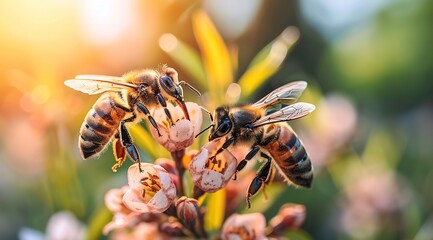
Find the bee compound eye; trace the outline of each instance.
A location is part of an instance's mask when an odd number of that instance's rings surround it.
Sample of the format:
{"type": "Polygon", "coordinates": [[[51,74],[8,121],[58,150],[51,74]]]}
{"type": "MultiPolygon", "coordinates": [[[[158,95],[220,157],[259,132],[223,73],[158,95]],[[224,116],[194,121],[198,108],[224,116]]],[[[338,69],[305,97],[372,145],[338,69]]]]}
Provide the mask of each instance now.
{"type": "Polygon", "coordinates": [[[176,88],[173,80],[170,76],[166,75],[165,75],[160,78],[160,83],[162,88],[171,95],[172,95],[176,92],[176,88]]]}
{"type": "Polygon", "coordinates": [[[228,134],[228,133],[231,129],[231,122],[229,118],[226,118],[222,119],[218,127],[217,131],[218,135],[223,136],[227,134],[228,134]]]}

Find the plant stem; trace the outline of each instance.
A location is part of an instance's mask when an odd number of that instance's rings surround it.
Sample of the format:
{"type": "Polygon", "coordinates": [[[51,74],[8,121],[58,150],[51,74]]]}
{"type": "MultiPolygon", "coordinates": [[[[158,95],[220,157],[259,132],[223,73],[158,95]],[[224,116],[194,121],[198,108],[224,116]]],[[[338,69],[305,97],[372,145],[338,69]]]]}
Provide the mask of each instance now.
{"type": "Polygon", "coordinates": [[[183,184],[183,177],[185,170],[182,163],[183,156],[185,155],[185,149],[184,149],[176,151],[170,153],[175,163],[178,174],[179,181],[178,192],[178,197],[185,196],[185,192],[183,184]]]}

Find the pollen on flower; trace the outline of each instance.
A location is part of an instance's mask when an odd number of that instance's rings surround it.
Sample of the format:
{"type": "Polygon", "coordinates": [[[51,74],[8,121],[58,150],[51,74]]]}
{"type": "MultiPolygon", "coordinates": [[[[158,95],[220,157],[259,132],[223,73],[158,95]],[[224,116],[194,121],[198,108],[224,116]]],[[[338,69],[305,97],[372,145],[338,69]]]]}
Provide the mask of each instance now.
{"type": "Polygon", "coordinates": [[[205,168],[212,170],[219,173],[224,174],[227,169],[228,165],[226,159],[223,159],[215,157],[211,157],[206,161],[205,168]]]}
{"type": "Polygon", "coordinates": [[[147,172],[148,176],[147,177],[143,177],[140,181],[140,183],[144,186],[142,192],[142,196],[145,200],[147,198],[149,199],[153,197],[160,189],[161,191],[161,187],[159,183],[159,177],[156,175],[147,172]]]}

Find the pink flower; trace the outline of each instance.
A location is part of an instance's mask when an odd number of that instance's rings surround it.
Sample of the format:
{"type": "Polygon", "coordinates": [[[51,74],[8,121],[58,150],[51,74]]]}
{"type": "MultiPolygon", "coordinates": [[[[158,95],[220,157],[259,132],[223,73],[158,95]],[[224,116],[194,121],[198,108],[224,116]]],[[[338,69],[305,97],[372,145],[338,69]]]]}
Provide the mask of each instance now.
{"type": "Polygon", "coordinates": [[[138,164],[136,163],[131,166],[128,170],[128,184],[130,188],[123,196],[123,200],[126,206],[133,211],[142,213],[149,212],[163,212],[168,209],[173,202],[176,196],[176,188],[168,172],[160,166],[147,163],[141,163],[142,172],[139,171],[138,164]]]}
{"type": "Polygon", "coordinates": [[[124,229],[136,226],[140,221],[141,223],[141,217],[142,213],[136,212],[131,212],[127,214],[125,213],[114,213],[114,215],[112,221],[106,224],[101,232],[105,235],[107,235],[111,232],[115,230],[124,229]]]}
{"type": "Polygon", "coordinates": [[[82,239],[85,237],[86,231],[84,224],[78,221],[76,217],[72,213],[65,211],[61,211],[63,212],[58,212],[51,216],[47,225],[46,230],[46,239],[61,239],[65,240],[82,239]]]}
{"type": "Polygon", "coordinates": [[[230,239],[259,240],[266,239],[265,234],[266,218],[260,213],[251,213],[249,214],[234,214],[229,217],[224,223],[221,233],[221,237],[223,240],[230,239]]]}
{"type": "Polygon", "coordinates": [[[191,102],[187,102],[186,104],[190,118],[190,120],[185,119],[184,113],[179,106],[174,106],[168,103],[167,108],[171,115],[173,122],[174,126],[168,120],[163,108],[158,108],[153,112],[153,116],[158,126],[161,136],[159,136],[155,128],[151,127],[151,132],[154,138],[163,146],[169,151],[172,152],[184,149],[192,144],[194,140],[195,135],[199,133],[202,123],[202,113],[200,107],[196,104],[191,102]]]}
{"type": "Polygon", "coordinates": [[[131,229],[124,229],[120,230],[120,229],[116,231],[111,234],[109,239],[124,240],[146,239],[159,240],[170,239],[169,235],[165,234],[159,229],[160,227],[158,223],[154,222],[140,222],[131,229]]]}
{"type": "Polygon", "coordinates": [[[146,213],[134,212],[124,205],[123,197],[130,188],[126,185],[119,189],[112,189],[107,192],[105,196],[105,202],[106,206],[114,215],[112,221],[107,224],[103,229],[103,234],[106,235],[114,230],[126,229],[134,227],[138,224],[144,220],[149,219],[158,219],[160,216],[156,213],[146,213]]]}
{"type": "Polygon", "coordinates": [[[127,214],[131,212],[131,210],[125,206],[124,202],[123,201],[123,197],[126,192],[130,188],[127,186],[123,186],[122,188],[118,189],[112,189],[108,191],[105,195],[105,204],[106,206],[111,212],[116,213],[120,213],[127,214]]]}
{"type": "Polygon", "coordinates": [[[224,187],[231,178],[235,172],[237,164],[236,158],[232,155],[229,151],[225,150],[215,156],[216,151],[221,147],[224,142],[224,139],[217,139],[204,145],[200,152],[195,155],[192,160],[189,166],[189,170],[192,176],[192,179],[195,185],[205,192],[214,192],[224,187]]]}

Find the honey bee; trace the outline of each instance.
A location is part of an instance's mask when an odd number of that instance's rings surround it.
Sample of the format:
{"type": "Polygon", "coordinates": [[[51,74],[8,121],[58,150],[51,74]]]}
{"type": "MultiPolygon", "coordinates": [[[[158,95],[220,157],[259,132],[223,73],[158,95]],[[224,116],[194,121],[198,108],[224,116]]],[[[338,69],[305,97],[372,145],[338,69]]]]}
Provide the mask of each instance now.
{"type": "Polygon", "coordinates": [[[307,86],[307,83],[303,81],[295,81],[287,84],[273,91],[255,103],[253,104],[230,106],[222,106],[217,108],[214,113],[213,122],[209,138],[209,141],[220,138],[225,139],[224,143],[220,149],[218,149],[214,157],[225,149],[231,147],[235,148],[239,145],[248,146],[252,148],[238,164],[234,178],[236,180],[236,173],[242,170],[246,165],[249,160],[259,153],[261,157],[266,160],[258,171],[256,176],[250,183],[246,196],[248,207],[250,207],[250,199],[254,195],[266,184],[270,181],[274,172],[278,172],[290,183],[300,186],[310,188],[313,180],[313,168],[309,157],[301,141],[289,125],[284,122],[304,117],[315,109],[314,105],[302,102],[295,103],[284,107],[270,114],[268,108],[275,107],[280,104],[286,104],[297,100],[307,86]]]}
{"type": "Polygon", "coordinates": [[[100,97],[95,103],[86,116],[80,130],[79,143],[80,153],[84,160],[97,155],[103,151],[109,141],[113,138],[113,151],[117,162],[112,168],[113,172],[124,163],[127,154],[134,161],[140,163],[140,156],[125,125],[126,122],[131,122],[137,119],[137,110],[145,115],[151,124],[157,131],[160,136],[157,123],[151,115],[150,110],[159,107],[163,107],[168,120],[173,124],[171,115],[167,108],[167,102],[176,102],[182,109],[186,118],[189,119],[189,115],[184,101],[182,85],[186,85],[196,91],[192,86],[183,81],[178,81],[178,74],[176,70],[170,67],[164,66],[161,72],[149,69],[128,72],[121,77],[98,75],[78,75],[73,79],[65,81],[65,85],[74,89],[91,95],[102,93],[100,97]]]}

